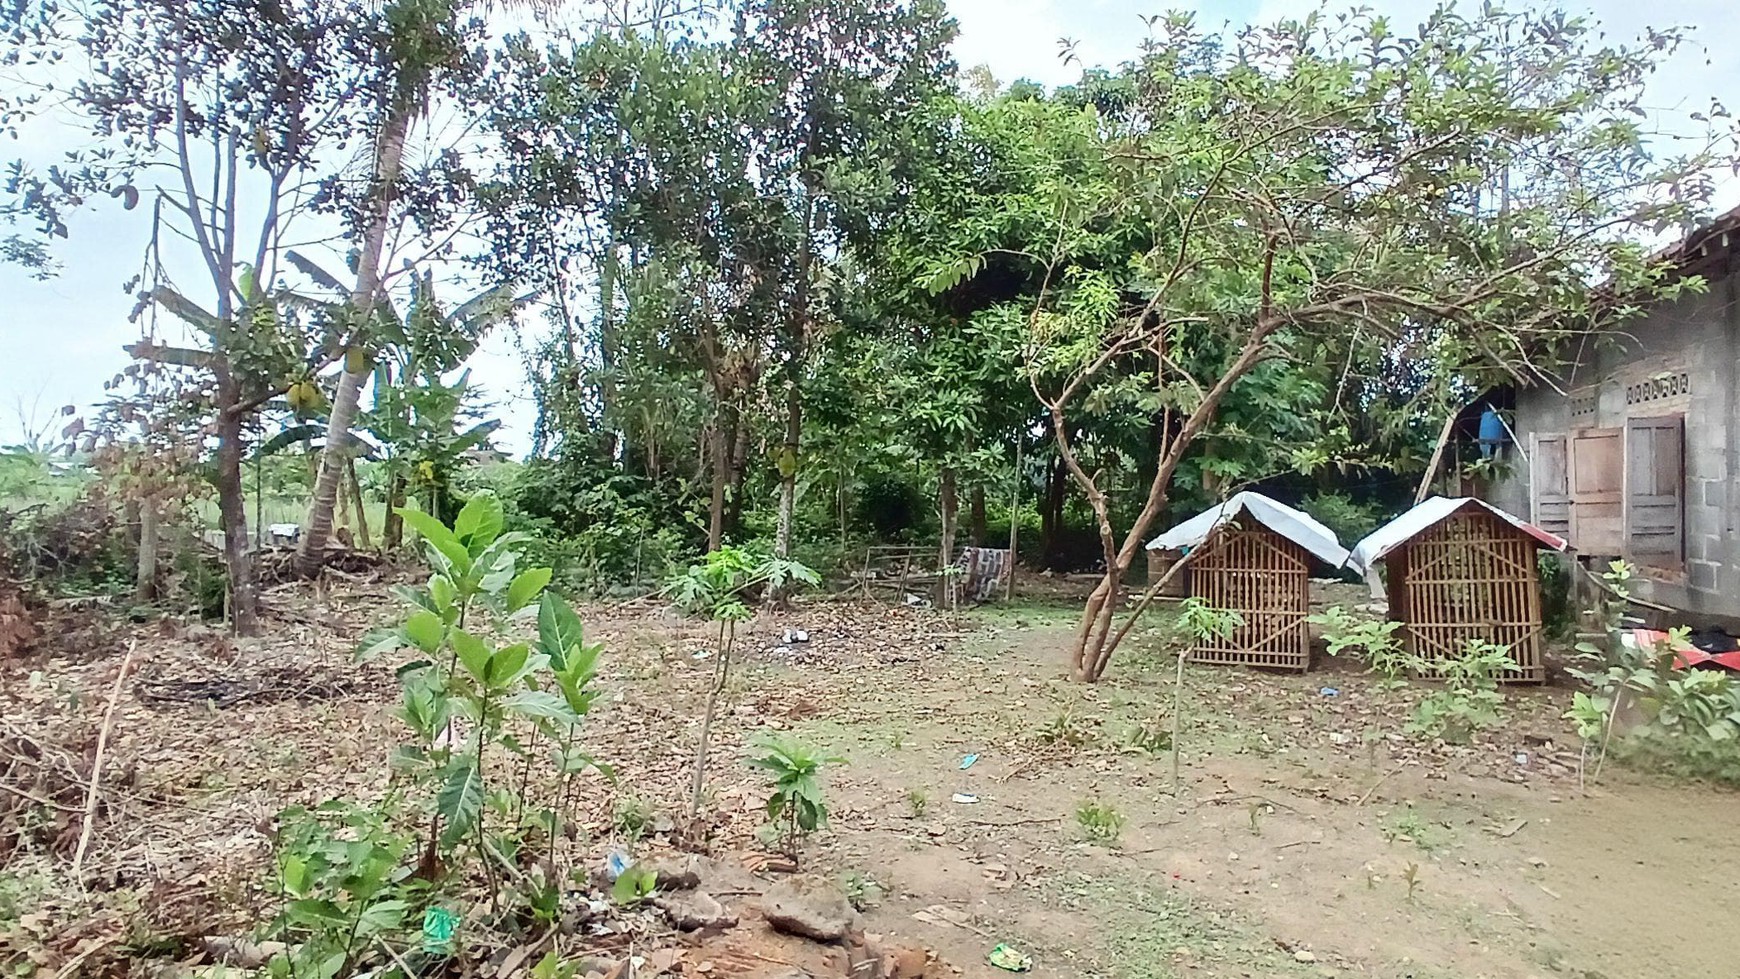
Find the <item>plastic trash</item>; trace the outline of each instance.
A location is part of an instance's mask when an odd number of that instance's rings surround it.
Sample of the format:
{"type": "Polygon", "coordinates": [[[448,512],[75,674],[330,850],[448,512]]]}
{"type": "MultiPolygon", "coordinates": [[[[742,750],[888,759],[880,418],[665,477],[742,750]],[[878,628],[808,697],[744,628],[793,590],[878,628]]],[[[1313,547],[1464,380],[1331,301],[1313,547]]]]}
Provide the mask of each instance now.
{"type": "Polygon", "coordinates": [[[621,876],[634,862],[631,857],[626,851],[619,849],[610,852],[606,859],[606,868],[611,879],[614,880],[621,876]]]}
{"type": "Polygon", "coordinates": [[[809,642],[809,634],[804,629],[788,628],[783,631],[782,643],[785,645],[800,644],[809,642]]]}
{"type": "Polygon", "coordinates": [[[999,943],[990,952],[987,957],[990,964],[1002,970],[1013,972],[1026,972],[1032,970],[1032,957],[1013,948],[1004,943],[999,943]]]}
{"type": "Polygon", "coordinates": [[[968,753],[962,760],[959,765],[959,770],[966,770],[974,765],[980,756],[976,753],[968,753]]]}
{"type": "Polygon", "coordinates": [[[977,804],[980,800],[976,795],[967,793],[961,793],[957,792],[952,795],[952,801],[961,804],[977,804]]]}
{"type": "Polygon", "coordinates": [[[460,919],[453,911],[437,906],[431,906],[425,910],[422,927],[423,951],[432,954],[449,954],[452,950],[452,941],[460,919]]]}
{"type": "Polygon", "coordinates": [[[1321,696],[1328,697],[1337,697],[1340,691],[1337,687],[1326,686],[1321,688],[1319,692],[1321,696]]]}

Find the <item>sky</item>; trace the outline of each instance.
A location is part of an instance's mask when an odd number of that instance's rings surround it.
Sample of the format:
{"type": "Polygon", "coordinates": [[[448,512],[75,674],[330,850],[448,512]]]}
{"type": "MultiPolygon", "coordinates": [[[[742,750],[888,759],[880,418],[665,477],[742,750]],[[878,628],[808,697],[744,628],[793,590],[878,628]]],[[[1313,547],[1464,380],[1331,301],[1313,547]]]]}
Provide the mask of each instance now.
{"type": "MultiPolygon", "coordinates": [[[[149,231],[145,208],[127,213],[112,205],[76,215],[67,240],[55,244],[61,274],[43,283],[18,269],[0,264],[0,446],[19,441],[23,430],[55,423],[61,405],[74,405],[82,413],[103,396],[102,384],[129,363],[121,346],[137,338],[140,329],[126,319],[135,301],[122,286],[140,267],[149,231]]],[[[1113,65],[1133,55],[1145,30],[1139,15],[1191,8],[1204,28],[1271,22],[1317,8],[1316,0],[1167,0],[1152,5],[1129,0],[948,0],[961,29],[954,51],[962,69],[985,64],[1002,83],[1025,77],[1051,85],[1073,81],[1081,67],[1059,59],[1060,39],[1071,38],[1080,63],[1113,65]]],[[[1695,28],[1692,39],[1651,82],[1647,102],[1659,131],[1685,131],[1689,113],[1707,107],[1711,96],[1740,103],[1740,23],[1733,14],[1735,0],[1570,0],[1567,11],[1594,15],[1613,39],[1634,40],[1647,26],[1695,28]]],[[[532,408],[512,333],[499,330],[474,360],[473,373],[504,418],[498,446],[518,455],[529,449],[532,408]]],[[[0,160],[24,155],[47,163],[60,143],[81,137],[63,123],[46,121],[25,129],[22,147],[0,138],[0,160]]],[[[1366,5],[1401,22],[1416,22],[1435,5],[1431,0],[1368,0],[1366,5]]],[[[1740,181],[1723,185],[1717,204],[1724,208],[1740,202],[1740,181]]]]}

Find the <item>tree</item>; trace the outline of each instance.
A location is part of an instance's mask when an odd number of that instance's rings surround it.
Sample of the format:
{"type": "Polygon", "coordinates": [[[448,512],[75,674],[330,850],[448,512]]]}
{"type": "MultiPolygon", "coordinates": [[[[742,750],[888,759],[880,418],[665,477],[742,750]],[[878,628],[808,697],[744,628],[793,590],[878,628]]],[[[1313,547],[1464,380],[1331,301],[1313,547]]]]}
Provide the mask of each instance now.
{"type": "MultiPolygon", "coordinates": [[[[1263,393],[1251,385],[1264,365],[1296,359],[1329,338],[1354,337],[1353,362],[1371,371],[1399,352],[1473,383],[1548,373],[1581,331],[1609,329],[1642,303],[1686,286],[1665,283],[1637,240],[1652,229],[1688,222],[1705,201],[1717,144],[1686,158],[1657,159],[1631,119],[1643,78],[1676,38],[1659,35],[1641,49],[1602,47],[1585,21],[1493,9],[1475,21],[1440,9],[1412,37],[1394,34],[1387,19],[1361,12],[1333,19],[1317,15],[1223,38],[1202,34],[1187,16],[1165,17],[1123,86],[1107,88],[1122,116],[1090,101],[1100,124],[1106,179],[1046,191],[1041,210],[1056,216],[1028,248],[1045,272],[1043,294],[1027,308],[1001,310],[1027,324],[1027,377],[1048,415],[1059,455],[1093,510],[1105,572],[1085,607],[1071,655],[1078,679],[1097,680],[1130,624],[1113,631],[1127,573],[1168,497],[1181,463],[1228,407],[1263,393]],[[1078,419],[1157,412],[1157,460],[1137,511],[1120,530],[1105,476],[1078,433],[1078,419]],[[1130,221],[1150,229],[1153,246],[1115,265],[1081,261],[1103,230],[1130,221]]],[[[956,274],[971,272],[981,256],[968,254],[956,274]]]]}
{"type": "MultiPolygon", "coordinates": [[[[162,308],[193,327],[202,344],[198,348],[168,347],[149,334],[130,350],[139,358],[204,374],[209,435],[215,440],[215,473],[234,628],[247,635],[256,629],[257,606],[240,472],[248,417],[336,354],[281,315],[273,295],[288,222],[306,206],[308,185],[322,172],[322,159],[352,133],[351,97],[374,74],[368,60],[356,57],[373,20],[365,9],[343,0],[315,0],[275,5],[267,16],[241,0],[108,0],[86,4],[51,2],[7,8],[6,57],[48,63],[69,45],[79,44],[90,58],[91,72],[60,105],[90,129],[95,147],[68,153],[65,161],[40,176],[22,161],[11,165],[12,212],[33,218],[44,237],[66,237],[66,214],[100,196],[114,197],[131,211],[146,202],[154,234],[141,272],[127,287],[141,290],[141,307],[162,308]],[[191,241],[200,271],[198,292],[173,283],[177,240],[191,241]]],[[[18,101],[7,105],[9,123],[26,117],[38,107],[18,101]]]]}
{"type": "MultiPolygon", "coordinates": [[[[458,0],[392,0],[381,8],[382,30],[376,39],[381,70],[372,93],[376,116],[367,187],[359,198],[349,202],[359,246],[355,259],[356,281],[349,300],[357,330],[348,337],[343,368],[328,417],[328,434],[295,562],[296,573],[311,578],[321,570],[343,474],[351,466],[346,451],[364,383],[370,378],[374,340],[365,332],[382,292],[387,238],[397,218],[406,217],[400,201],[408,197],[424,232],[445,218],[440,204],[431,208],[428,191],[406,194],[405,153],[412,126],[429,105],[438,82],[469,79],[480,70],[469,35],[481,28],[464,16],[469,9],[490,7],[458,0]]],[[[435,170],[445,169],[450,161],[439,160],[435,170]]]]}

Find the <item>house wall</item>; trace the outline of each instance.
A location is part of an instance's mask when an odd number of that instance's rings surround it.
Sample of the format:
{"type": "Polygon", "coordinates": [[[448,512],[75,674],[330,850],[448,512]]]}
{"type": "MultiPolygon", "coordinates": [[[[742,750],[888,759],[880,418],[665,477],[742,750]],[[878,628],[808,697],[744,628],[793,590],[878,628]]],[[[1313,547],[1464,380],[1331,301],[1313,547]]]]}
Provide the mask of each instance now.
{"type": "MultiPolygon", "coordinates": [[[[1626,326],[1622,337],[1586,352],[1562,384],[1567,395],[1541,385],[1517,392],[1515,431],[1525,453],[1538,435],[1564,434],[1583,428],[1624,428],[1628,418],[1684,414],[1684,566],[1675,570],[1644,568],[1634,591],[1638,596],[1716,619],[1740,620],[1740,439],[1740,280],[1731,257],[1723,272],[1707,275],[1708,289],[1659,306],[1626,326]]],[[[1520,515],[1531,513],[1530,467],[1518,452],[1506,477],[1489,490],[1489,501],[1520,515]]]]}

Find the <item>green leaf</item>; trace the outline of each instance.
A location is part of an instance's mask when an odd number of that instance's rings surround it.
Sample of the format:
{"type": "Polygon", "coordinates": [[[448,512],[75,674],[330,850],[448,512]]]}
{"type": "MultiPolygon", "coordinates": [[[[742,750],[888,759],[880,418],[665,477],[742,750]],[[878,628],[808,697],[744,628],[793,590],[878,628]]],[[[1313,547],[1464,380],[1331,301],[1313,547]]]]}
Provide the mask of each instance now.
{"type": "Polygon", "coordinates": [[[517,575],[508,587],[504,601],[506,609],[510,614],[516,612],[530,604],[549,585],[553,574],[552,569],[545,567],[527,569],[517,575]]]}
{"type": "Polygon", "coordinates": [[[636,904],[653,894],[656,889],[657,876],[655,871],[638,863],[624,870],[614,883],[612,889],[612,900],[621,907],[636,904]]]}
{"type": "Polygon", "coordinates": [[[456,571],[462,574],[470,568],[471,560],[470,553],[454,532],[433,516],[413,508],[401,507],[395,509],[405,523],[418,533],[450,563],[456,571]]]}
{"type": "Polygon", "coordinates": [[[527,643],[518,643],[502,648],[493,654],[487,667],[488,675],[486,683],[493,690],[503,690],[512,688],[530,674],[548,665],[548,658],[540,654],[534,656],[527,643]]]}
{"type": "Polygon", "coordinates": [[[584,643],[583,625],[579,617],[564,599],[554,593],[546,591],[541,598],[538,620],[539,642],[540,650],[547,655],[557,671],[564,670],[569,650],[581,648],[584,643]]]}
{"type": "Polygon", "coordinates": [[[500,703],[504,709],[523,716],[569,724],[579,723],[581,716],[572,710],[563,698],[549,691],[526,690],[514,693],[501,699],[500,703]]]}
{"type": "Polygon", "coordinates": [[[353,659],[357,662],[368,662],[380,656],[394,652],[405,645],[407,638],[401,629],[382,628],[368,632],[358,643],[353,653],[353,659]]]}
{"type": "Polygon", "coordinates": [[[349,928],[349,918],[337,904],[329,900],[307,899],[299,899],[290,901],[286,907],[286,915],[292,922],[305,927],[320,929],[341,928],[349,928]]]}
{"type": "Polygon", "coordinates": [[[378,901],[366,908],[358,918],[357,929],[358,936],[369,937],[386,932],[398,930],[403,926],[405,915],[410,906],[408,902],[401,900],[383,900],[378,901]]]}
{"type": "Polygon", "coordinates": [[[407,619],[403,628],[404,637],[423,652],[432,654],[440,649],[446,630],[446,625],[440,616],[427,610],[419,610],[407,619]]]}
{"type": "Polygon", "coordinates": [[[481,554],[501,534],[504,524],[503,504],[493,492],[481,492],[472,496],[462,509],[455,521],[453,530],[459,542],[463,544],[473,556],[481,554]]]}
{"type": "Polygon", "coordinates": [[[487,683],[492,655],[487,645],[480,639],[460,629],[454,629],[450,635],[453,647],[461,663],[472,676],[481,682],[487,683]]]}
{"type": "Polygon", "coordinates": [[[450,762],[437,798],[437,813],[445,824],[442,834],[442,843],[451,846],[462,840],[476,825],[481,813],[483,802],[483,782],[472,758],[461,758],[450,762]]]}

